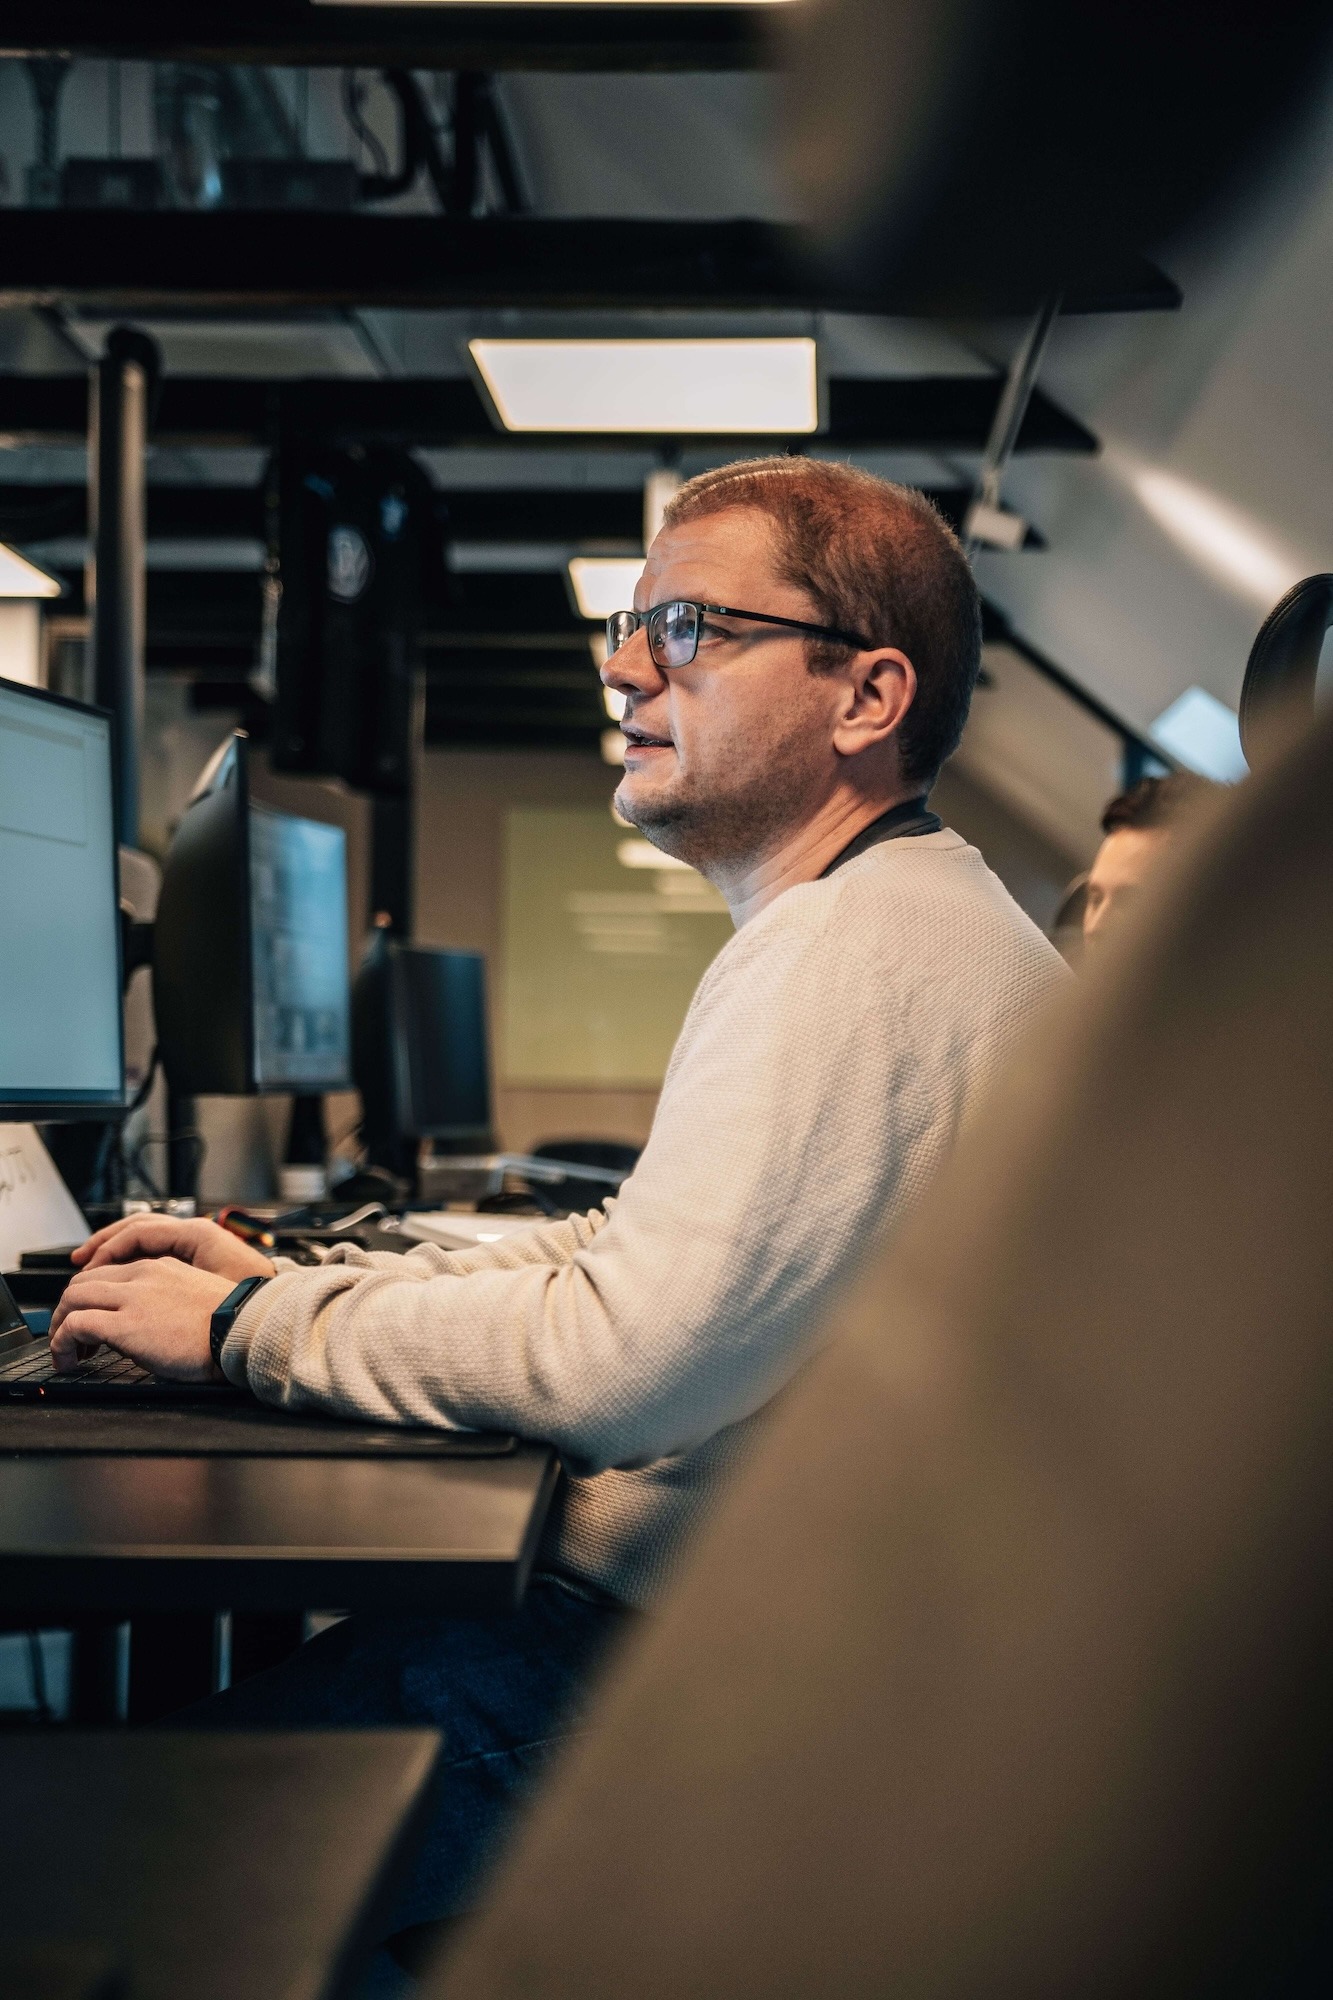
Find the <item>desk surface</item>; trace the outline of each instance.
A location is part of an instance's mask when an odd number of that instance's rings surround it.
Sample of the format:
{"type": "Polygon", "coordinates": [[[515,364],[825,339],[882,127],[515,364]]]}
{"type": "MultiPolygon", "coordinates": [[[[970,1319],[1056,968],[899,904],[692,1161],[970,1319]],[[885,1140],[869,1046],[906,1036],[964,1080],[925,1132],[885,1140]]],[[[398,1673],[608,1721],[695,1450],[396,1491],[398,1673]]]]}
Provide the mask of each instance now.
{"type": "Polygon", "coordinates": [[[319,1607],[344,1610],[437,1610],[504,1606],[520,1599],[558,1475],[555,1456],[547,1447],[523,1444],[496,1457],[392,1457],[190,1455],[190,1411],[176,1416],[177,1456],[157,1448],[148,1456],[14,1449],[24,1412],[5,1412],[5,1450],[0,1459],[0,1612],[116,1612],[222,1608],[264,1612],[319,1607]]]}
{"type": "Polygon", "coordinates": [[[431,1732],[315,1732],[304,1734],[167,1733],[95,1734],[36,1731],[0,1738],[0,1795],[4,1800],[8,1850],[0,1878],[0,1934],[7,1950],[65,1949],[121,1970],[127,2000],[330,2000],[353,1991],[359,1963],[375,1937],[427,1811],[440,1739],[431,1732]]]}

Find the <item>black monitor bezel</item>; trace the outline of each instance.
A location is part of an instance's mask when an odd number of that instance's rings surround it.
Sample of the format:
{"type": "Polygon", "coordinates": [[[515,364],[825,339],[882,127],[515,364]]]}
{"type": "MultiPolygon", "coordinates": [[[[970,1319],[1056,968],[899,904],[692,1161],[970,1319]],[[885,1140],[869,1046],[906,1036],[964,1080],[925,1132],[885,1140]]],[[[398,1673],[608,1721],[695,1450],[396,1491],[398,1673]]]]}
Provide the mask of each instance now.
{"type": "Polygon", "coordinates": [[[495,1084],[489,1029],[489,1008],[484,1005],[483,1022],[486,1062],[486,1090],[491,1123],[484,1125],[432,1124],[420,1130],[412,1116],[412,1093],[409,1069],[409,1006],[406,979],[406,961],[415,956],[468,958],[481,964],[484,1002],[488,1001],[486,953],[468,948],[435,946],[413,941],[391,940],[388,958],[388,999],[392,1036],[391,1059],[395,1101],[395,1121],[401,1135],[419,1143],[473,1144],[483,1149],[489,1147],[494,1128],[495,1084]]]}
{"type": "MultiPolygon", "coordinates": [[[[254,1096],[253,982],[251,962],[250,739],[245,729],[233,729],[222,739],[196,782],[167,849],[155,928],[153,962],[154,1006],[161,1063],[169,1088],[182,1096],[254,1096]],[[181,904],[181,866],[198,869],[201,851],[209,868],[218,867],[225,911],[231,919],[233,957],[214,966],[214,971],[232,990],[239,1044],[218,1064],[205,1036],[205,1055],[200,1056],[198,989],[190,995],[191,1005],[181,1008],[182,968],[189,964],[184,989],[198,976],[199,924],[204,923],[209,951],[218,948],[218,905],[205,909],[188,895],[181,904]],[[220,809],[222,818],[202,835],[194,815],[220,809]],[[182,929],[176,921],[178,906],[193,914],[182,929]],[[219,829],[227,833],[225,846],[216,845],[219,829]],[[231,763],[230,782],[220,782],[231,763]]],[[[189,886],[197,892],[199,883],[187,874],[189,886]]],[[[209,987],[210,1000],[222,988],[209,987]]]]}
{"type": "Polygon", "coordinates": [[[118,728],[114,711],[20,682],[3,680],[3,688],[46,705],[105,720],[108,725],[108,753],[110,761],[110,795],[112,804],[111,887],[115,923],[117,1044],[120,1085],[115,1093],[84,1093],[66,1096],[38,1094],[16,1098],[0,1092],[0,1121],[18,1123],[59,1123],[112,1120],[127,1107],[123,995],[124,975],[122,926],[120,920],[119,844],[116,814],[118,728]]]}

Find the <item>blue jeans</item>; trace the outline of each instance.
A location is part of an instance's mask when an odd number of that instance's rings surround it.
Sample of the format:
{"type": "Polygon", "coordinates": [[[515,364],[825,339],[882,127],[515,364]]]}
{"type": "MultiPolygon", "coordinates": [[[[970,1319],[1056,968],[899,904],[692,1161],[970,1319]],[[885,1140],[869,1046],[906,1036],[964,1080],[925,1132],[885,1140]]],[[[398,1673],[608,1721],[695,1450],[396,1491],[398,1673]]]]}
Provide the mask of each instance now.
{"type": "Polygon", "coordinates": [[[444,1753],[434,1819],[389,1927],[390,1931],[465,1912],[476,1899],[478,1884],[503,1842],[510,1821],[560,1740],[576,1724],[586,1681],[607,1646],[633,1615],[607,1600],[590,1600],[548,1577],[538,1576],[517,1610],[492,1615],[354,1616],[324,1631],[280,1664],[171,1719],[187,1727],[274,1728],[436,1727],[444,1734],[444,1753]]]}

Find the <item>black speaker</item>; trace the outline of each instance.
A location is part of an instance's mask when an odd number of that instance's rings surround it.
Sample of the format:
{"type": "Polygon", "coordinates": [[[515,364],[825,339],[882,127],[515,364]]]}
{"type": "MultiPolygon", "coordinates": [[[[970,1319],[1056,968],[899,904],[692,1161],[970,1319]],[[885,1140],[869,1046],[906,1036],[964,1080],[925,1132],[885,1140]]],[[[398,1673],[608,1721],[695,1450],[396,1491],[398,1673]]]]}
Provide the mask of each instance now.
{"type": "Polygon", "coordinates": [[[443,579],[443,524],[432,482],[406,452],[388,447],[336,449],[288,438],[281,445],[278,470],[278,544],[281,597],[277,617],[276,688],[271,756],[275,769],[339,777],[358,790],[403,797],[409,788],[413,686],[423,605],[443,579]]]}

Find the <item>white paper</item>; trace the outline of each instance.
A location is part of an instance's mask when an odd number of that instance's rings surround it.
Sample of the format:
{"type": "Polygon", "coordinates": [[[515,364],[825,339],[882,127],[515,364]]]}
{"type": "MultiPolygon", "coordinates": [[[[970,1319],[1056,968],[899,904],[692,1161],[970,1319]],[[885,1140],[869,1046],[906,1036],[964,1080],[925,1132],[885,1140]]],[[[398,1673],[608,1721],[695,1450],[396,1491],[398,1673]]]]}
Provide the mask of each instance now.
{"type": "Polygon", "coordinates": [[[0,1270],[16,1269],[22,1252],[58,1248],[84,1241],[90,1231],[86,1222],[33,1125],[0,1123],[0,1270]]]}
{"type": "Polygon", "coordinates": [[[509,1236],[550,1226],[549,1217],[513,1216],[434,1211],[430,1212],[409,1212],[400,1219],[398,1227],[401,1232],[417,1241],[433,1243],[447,1249],[465,1250],[500,1241],[509,1236]]]}

